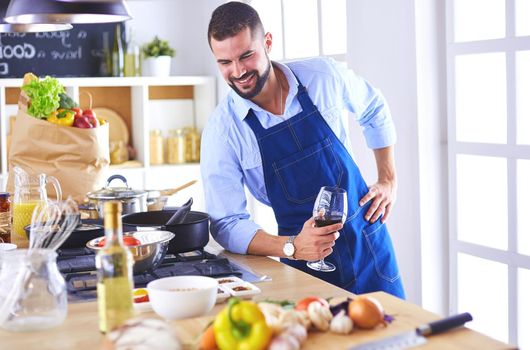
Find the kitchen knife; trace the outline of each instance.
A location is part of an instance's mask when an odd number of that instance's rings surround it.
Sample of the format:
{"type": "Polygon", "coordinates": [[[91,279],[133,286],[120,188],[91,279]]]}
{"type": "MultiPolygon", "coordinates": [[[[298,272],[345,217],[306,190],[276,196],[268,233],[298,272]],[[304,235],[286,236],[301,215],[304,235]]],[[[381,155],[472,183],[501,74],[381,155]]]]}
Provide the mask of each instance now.
{"type": "Polygon", "coordinates": [[[461,313],[450,317],[419,326],[416,330],[403,333],[382,339],[355,346],[349,348],[349,350],[393,350],[404,349],[425,344],[427,340],[425,337],[431,335],[441,333],[463,325],[467,322],[472,320],[472,316],[468,313],[461,313]]]}

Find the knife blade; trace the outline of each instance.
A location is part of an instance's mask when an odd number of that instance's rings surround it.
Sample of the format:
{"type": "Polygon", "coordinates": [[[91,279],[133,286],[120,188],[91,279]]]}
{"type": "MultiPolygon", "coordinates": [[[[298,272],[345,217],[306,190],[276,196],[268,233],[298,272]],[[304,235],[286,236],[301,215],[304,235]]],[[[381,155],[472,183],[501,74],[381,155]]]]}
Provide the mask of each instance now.
{"type": "Polygon", "coordinates": [[[420,326],[413,331],[406,332],[393,336],[350,347],[349,350],[392,350],[405,349],[421,345],[427,342],[426,336],[441,333],[463,325],[467,322],[472,320],[472,316],[466,312],[420,326]]]}

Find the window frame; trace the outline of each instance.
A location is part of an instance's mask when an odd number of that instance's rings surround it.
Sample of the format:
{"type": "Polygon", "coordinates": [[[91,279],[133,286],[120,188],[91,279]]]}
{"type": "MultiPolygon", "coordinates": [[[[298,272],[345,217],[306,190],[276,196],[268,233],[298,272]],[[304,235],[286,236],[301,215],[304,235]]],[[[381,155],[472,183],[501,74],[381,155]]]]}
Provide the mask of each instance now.
{"type": "Polygon", "coordinates": [[[530,256],[517,253],[517,161],[521,159],[530,159],[530,145],[517,144],[516,85],[516,51],[530,50],[530,36],[515,36],[515,0],[505,0],[505,13],[506,33],[504,38],[487,40],[459,42],[454,42],[454,7],[456,0],[446,0],[446,49],[448,126],[447,133],[448,146],[449,232],[449,313],[464,311],[458,309],[458,266],[457,255],[461,253],[505,264],[508,269],[508,343],[517,344],[519,339],[518,274],[518,268],[530,269],[530,256]],[[506,58],[506,76],[507,140],[506,144],[500,144],[457,141],[456,136],[455,81],[455,61],[457,56],[469,54],[492,53],[503,52],[506,58]],[[457,158],[459,154],[480,156],[501,157],[507,160],[508,245],[507,251],[458,240],[457,223],[457,189],[456,166],[457,158]]]}

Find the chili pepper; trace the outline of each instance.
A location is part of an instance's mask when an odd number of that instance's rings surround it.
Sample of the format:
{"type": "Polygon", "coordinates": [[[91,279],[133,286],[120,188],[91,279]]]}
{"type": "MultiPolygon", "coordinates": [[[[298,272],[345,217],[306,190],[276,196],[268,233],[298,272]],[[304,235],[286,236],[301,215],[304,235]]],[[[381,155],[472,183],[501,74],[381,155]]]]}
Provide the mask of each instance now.
{"type": "Polygon", "coordinates": [[[263,314],[255,303],[248,301],[241,301],[235,297],[229,300],[228,306],[219,313],[214,322],[214,332],[217,345],[220,350],[243,350],[248,349],[259,350],[264,349],[268,346],[272,333],[266,322],[263,314]]]}
{"type": "Polygon", "coordinates": [[[70,110],[64,109],[57,109],[59,110],[53,112],[48,116],[47,121],[60,125],[67,126],[72,126],[74,122],[74,120],[75,112],[70,110]]]}

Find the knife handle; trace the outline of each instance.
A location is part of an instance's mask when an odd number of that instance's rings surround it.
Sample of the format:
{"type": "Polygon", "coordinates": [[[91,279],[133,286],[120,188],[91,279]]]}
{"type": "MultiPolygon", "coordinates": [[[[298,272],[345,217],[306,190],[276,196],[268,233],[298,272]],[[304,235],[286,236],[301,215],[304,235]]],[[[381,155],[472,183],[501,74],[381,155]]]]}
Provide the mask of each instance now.
{"type": "Polygon", "coordinates": [[[473,320],[472,315],[466,312],[466,313],[457,314],[444,319],[432,322],[426,325],[421,326],[416,329],[416,333],[426,336],[433,334],[438,334],[463,325],[467,322],[473,320]]]}

